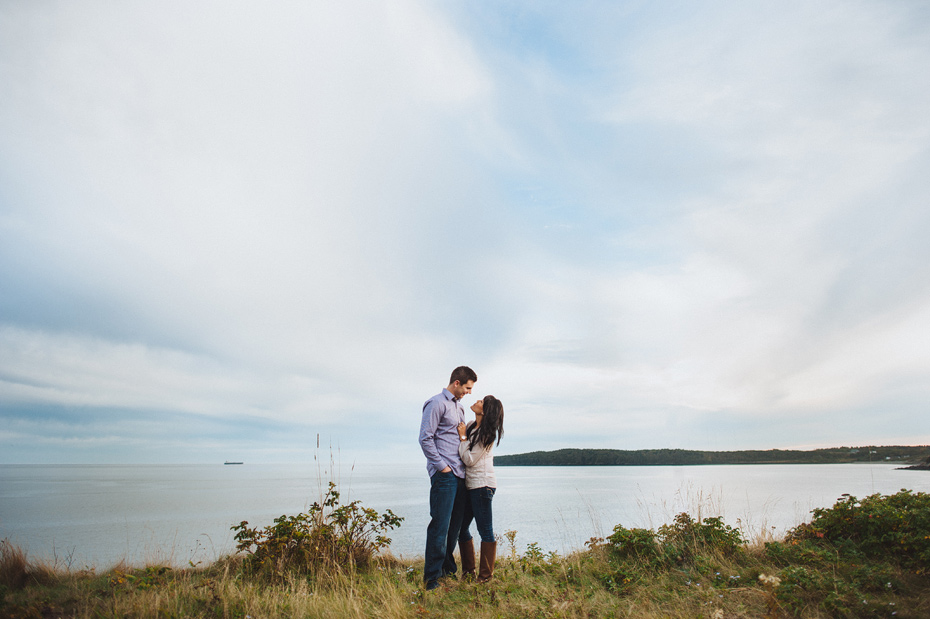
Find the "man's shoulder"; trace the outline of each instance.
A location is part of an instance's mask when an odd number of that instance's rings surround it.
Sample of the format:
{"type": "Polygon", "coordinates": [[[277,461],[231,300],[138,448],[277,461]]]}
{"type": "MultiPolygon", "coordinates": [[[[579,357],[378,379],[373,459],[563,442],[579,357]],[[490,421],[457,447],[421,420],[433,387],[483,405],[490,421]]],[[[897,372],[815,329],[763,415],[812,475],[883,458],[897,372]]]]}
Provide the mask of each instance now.
{"type": "Polygon", "coordinates": [[[450,401],[447,395],[445,389],[443,391],[433,396],[427,400],[424,404],[424,409],[433,405],[439,404],[440,405],[445,406],[446,403],[450,401]]]}

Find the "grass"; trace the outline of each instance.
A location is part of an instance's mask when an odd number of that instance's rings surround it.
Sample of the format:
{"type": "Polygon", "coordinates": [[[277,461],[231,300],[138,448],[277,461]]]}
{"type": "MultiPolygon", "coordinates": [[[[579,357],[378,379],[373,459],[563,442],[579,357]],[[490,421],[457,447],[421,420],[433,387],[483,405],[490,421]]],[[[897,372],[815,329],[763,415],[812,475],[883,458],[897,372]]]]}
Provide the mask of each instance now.
{"type": "Polygon", "coordinates": [[[817,510],[811,522],[798,527],[779,540],[745,542],[738,531],[713,517],[695,519],[684,513],[657,529],[627,529],[619,524],[608,538],[589,540],[585,549],[566,556],[544,552],[532,542],[522,554],[517,551],[515,531],[502,537],[494,580],[486,586],[447,578],[435,592],[422,589],[422,561],[399,560],[384,551],[363,564],[345,564],[324,573],[298,564],[271,573],[253,566],[257,551],[223,558],[208,566],[174,570],[157,564],[140,567],[119,566],[103,572],[67,570],[32,562],[23,551],[3,541],[0,556],[0,618],[107,617],[172,618],[190,617],[256,619],[275,617],[540,617],[619,617],[687,619],[883,617],[913,618],[930,616],[930,524],[930,496],[904,492],[887,497],[845,498],[831,509],[817,510]]]}
{"type": "Polygon", "coordinates": [[[927,575],[892,568],[880,570],[879,578],[871,588],[856,583],[855,566],[825,563],[820,569],[780,567],[767,557],[763,548],[749,549],[739,558],[699,554],[692,565],[658,571],[612,561],[610,548],[601,546],[565,557],[503,559],[490,585],[448,580],[438,590],[427,593],[422,590],[420,565],[382,558],[365,569],[324,583],[294,576],[279,584],[243,578],[238,560],[226,558],[204,569],[173,570],[155,565],[136,569],[118,568],[104,572],[61,573],[15,588],[4,585],[0,616],[18,618],[79,617],[211,618],[318,617],[639,617],[730,619],[740,617],[925,617],[930,607],[927,575]],[[828,577],[833,581],[848,583],[858,591],[851,599],[826,605],[817,600],[812,579],[828,577]],[[763,573],[782,580],[776,588],[759,580],[763,573]],[[785,595],[777,590],[790,583],[785,595]],[[882,580],[894,583],[889,589],[882,580]]]}

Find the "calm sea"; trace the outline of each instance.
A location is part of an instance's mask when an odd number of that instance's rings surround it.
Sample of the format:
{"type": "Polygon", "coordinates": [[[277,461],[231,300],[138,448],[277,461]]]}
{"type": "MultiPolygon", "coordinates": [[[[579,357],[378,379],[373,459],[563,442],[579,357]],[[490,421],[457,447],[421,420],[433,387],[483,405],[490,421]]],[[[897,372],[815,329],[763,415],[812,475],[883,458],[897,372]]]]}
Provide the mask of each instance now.
{"type": "MultiPolygon", "coordinates": [[[[245,519],[252,525],[269,525],[276,516],[300,513],[320,498],[321,488],[332,477],[338,484],[344,502],[357,499],[381,512],[389,508],[406,520],[393,534],[392,553],[407,557],[422,556],[428,513],[428,480],[423,465],[394,467],[356,465],[333,473],[314,465],[0,465],[0,536],[26,549],[30,557],[50,560],[73,569],[108,567],[122,560],[134,565],[156,562],[183,566],[191,562],[210,562],[235,548],[230,527],[245,519]]],[[[809,518],[811,509],[831,506],[844,492],[859,497],[877,493],[888,494],[903,489],[930,493],[930,472],[897,470],[896,465],[882,463],[842,465],[785,465],[662,467],[499,467],[494,509],[495,533],[516,530],[518,551],[533,541],[547,551],[565,552],[583,547],[588,538],[608,535],[616,524],[656,528],[684,510],[696,517],[722,516],[728,524],[740,527],[749,538],[768,532],[777,536],[809,518]]]]}

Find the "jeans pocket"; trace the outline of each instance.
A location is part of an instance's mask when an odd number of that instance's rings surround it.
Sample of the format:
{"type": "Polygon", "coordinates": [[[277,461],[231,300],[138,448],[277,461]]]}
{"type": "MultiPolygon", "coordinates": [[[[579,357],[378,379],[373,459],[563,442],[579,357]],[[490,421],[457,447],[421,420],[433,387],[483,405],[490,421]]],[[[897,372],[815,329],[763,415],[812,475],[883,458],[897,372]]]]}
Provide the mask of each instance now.
{"type": "Polygon", "coordinates": [[[446,487],[455,483],[457,479],[453,471],[445,472],[437,471],[431,478],[431,485],[434,486],[446,487]]]}

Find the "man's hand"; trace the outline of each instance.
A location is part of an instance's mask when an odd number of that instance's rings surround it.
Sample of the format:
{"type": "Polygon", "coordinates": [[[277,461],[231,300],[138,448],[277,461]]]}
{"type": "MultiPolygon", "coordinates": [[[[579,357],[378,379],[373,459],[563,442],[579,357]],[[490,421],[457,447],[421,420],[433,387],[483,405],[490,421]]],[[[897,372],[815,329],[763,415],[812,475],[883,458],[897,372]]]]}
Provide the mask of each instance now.
{"type": "Polygon", "coordinates": [[[439,472],[443,473],[447,473],[452,471],[451,467],[448,466],[439,472]]]}

